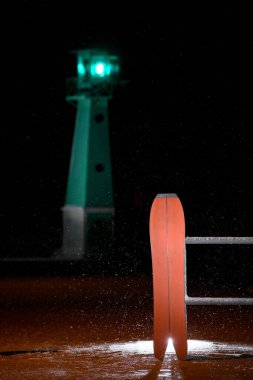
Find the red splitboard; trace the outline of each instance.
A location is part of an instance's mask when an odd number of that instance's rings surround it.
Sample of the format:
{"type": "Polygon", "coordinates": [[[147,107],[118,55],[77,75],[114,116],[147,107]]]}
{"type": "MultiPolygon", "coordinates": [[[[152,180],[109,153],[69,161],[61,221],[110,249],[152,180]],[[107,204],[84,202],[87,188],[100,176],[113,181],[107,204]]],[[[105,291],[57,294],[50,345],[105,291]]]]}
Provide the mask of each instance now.
{"type": "Polygon", "coordinates": [[[154,299],[154,354],[159,359],[163,359],[166,350],[169,334],[172,338],[173,344],[178,358],[182,360],[186,358],[187,354],[186,306],[185,305],[185,278],[184,274],[185,266],[184,262],[185,250],[185,226],[183,209],[180,201],[175,194],[160,194],[155,199],[152,205],[150,217],[150,236],[152,256],[154,299]]]}
{"type": "Polygon", "coordinates": [[[161,360],[163,359],[166,350],[170,331],[169,328],[169,291],[168,272],[167,249],[167,229],[166,206],[167,203],[166,198],[157,198],[154,201],[151,209],[150,220],[150,237],[152,257],[153,277],[154,312],[154,353],[155,357],[161,360]]]}

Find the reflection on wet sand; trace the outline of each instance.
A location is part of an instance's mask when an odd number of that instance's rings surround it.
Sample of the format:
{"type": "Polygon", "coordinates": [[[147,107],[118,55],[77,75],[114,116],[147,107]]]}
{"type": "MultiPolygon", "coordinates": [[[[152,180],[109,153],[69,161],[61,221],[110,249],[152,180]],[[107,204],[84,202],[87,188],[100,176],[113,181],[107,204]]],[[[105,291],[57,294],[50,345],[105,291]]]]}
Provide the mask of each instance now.
{"type": "Polygon", "coordinates": [[[252,307],[203,307],[193,306],[188,308],[188,342],[189,352],[187,361],[177,361],[172,344],[169,340],[166,355],[162,363],[153,357],[152,326],[152,279],[147,277],[137,278],[69,278],[20,278],[13,281],[4,279],[0,280],[0,303],[1,307],[0,320],[1,331],[0,346],[0,379],[60,379],[114,379],[118,380],[145,379],[253,379],[252,365],[253,347],[252,320],[252,307]]]}
{"type": "Polygon", "coordinates": [[[139,341],[91,344],[75,347],[70,346],[58,351],[50,352],[35,350],[28,355],[21,351],[15,354],[20,356],[9,362],[13,366],[12,371],[15,379],[15,365],[19,365],[22,369],[22,363],[27,369],[25,378],[31,379],[38,375],[43,379],[50,375],[55,377],[76,378],[79,376],[84,376],[88,379],[164,379],[172,378],[185,379],[202,378],[208,378],[208,374],[212,373],[212,378],[226,378],[221,377],[233,370],[233,377],[230,373],[230,378],[235,378],[242,372],[249,375],[252,370],[253,346],[242,344],[228,344],[217,342],[194,340],[188,340],[190,356],[186,361],[178,361],[175,355],[171,342],[169,342],[165,358],[163,362],[156,360],[153,356],[153,341],[139,341]]]}

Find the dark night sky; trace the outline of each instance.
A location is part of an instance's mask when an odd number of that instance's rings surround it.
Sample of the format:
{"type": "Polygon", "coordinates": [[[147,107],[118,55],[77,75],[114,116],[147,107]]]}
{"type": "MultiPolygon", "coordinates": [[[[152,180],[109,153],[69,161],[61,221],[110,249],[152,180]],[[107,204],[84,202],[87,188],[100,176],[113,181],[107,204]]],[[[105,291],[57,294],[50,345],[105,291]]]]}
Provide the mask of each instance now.
{"type": "Polygon", "coordinates": [[[61,208],[64,200],[75,113],[75,109],[65,102],[65,78],[73,74],[68,52],[74,49],[96,46],[121,54],[122,78],[129,82],[117,89],[110,107],[111,143],[114,178],[116,217],[118,232],[123,246],[130,244],[134,251],[148,244],[148,216],[152,200],[158,192],[176,192],[185,207],[187,235],[252,235],[252,136],[252,103],[249,98],[252,93],[252,25],[249,9],[238,8],[177,10],[149,9],[146,14],[123,8],[126,4],[118,5],[115,16],[110,9],[88,9],[85,2],[73,1],[64,6],[50,1],[23,1],[10,19],[5,59],[9,81],[8,117],[1,127],[3,197],[1,217],[3,235],[2,252],[20,252],[33,244],[30,237],[37,241],[34,246],[37,251],[43,250],[41,244],[50,249],[59,243],[61,232],[61,208]],[[134,200],[137,194],[142,200],[138,207],[134,200]]]}

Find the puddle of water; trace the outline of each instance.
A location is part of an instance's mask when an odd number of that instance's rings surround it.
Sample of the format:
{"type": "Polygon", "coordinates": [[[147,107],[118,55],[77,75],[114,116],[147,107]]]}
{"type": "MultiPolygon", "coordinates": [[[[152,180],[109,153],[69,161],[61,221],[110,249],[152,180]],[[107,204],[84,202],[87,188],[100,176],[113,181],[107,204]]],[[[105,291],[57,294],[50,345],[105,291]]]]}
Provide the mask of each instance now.
{"type": "Polygon", "coordinates": [[[9,376],[9,371],[11,367],[12,378],[17,379],[24,374],[26,379],[33,379],[37,377],[41,379],[55,378],[72,379],[76,380],[85,378],[93,380],[109,379],[126,380],[137,379],[156,380],[172,378],[192,380],[201,379],[235,379],[239,378],[248,379],[253,378],[252,367],[252,360],[246,360],[253,357],[253,346],[242,344],[233,344],[200,340],[188,340],[189,360],[183,361],[178,361],[175,354],[171,340],[170,339],[163,363],[153,357],[153,341],[138,340],[138,341],[109,342],[102,344],[88,344],[84,346],[67,346],[56,352],[35,352],[29,355],[18,355],[0,359],[3,370],[1,380],[9,377],[4,377],[4,373],[9,376]]]}
{"type": "MultiPolygon", "coordinates": [[[[149,340],[145,341],[132,341],[128,342],[108,343],[103,344],[99,345],[91,345],[80,347],[70,348],[65,351],[67,352],[74,352],[79,353],[91,351],[93,352],[116,353],[120,353],[126,355],[153,355],[153,341],[149,340]]],[[[253,355],[253,346],[244,344],[240,344],[222,343],[209,341],[195,340],[188,340],[188,355],[204,355],[207,357],[210,355],[233,355],[238,357],[243,354],[253,355]]],[[[167,348],[166,353],[168,355],[170,354],[175,355],[175,353],[171,339],[169,339],[167,348]]]]}

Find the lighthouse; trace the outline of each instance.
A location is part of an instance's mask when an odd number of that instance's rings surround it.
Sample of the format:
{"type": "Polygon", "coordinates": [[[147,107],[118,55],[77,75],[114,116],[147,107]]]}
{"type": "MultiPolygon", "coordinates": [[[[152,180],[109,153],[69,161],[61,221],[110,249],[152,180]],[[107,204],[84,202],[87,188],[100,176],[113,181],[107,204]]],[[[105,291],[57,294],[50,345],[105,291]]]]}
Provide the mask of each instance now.
{"type": "Polygon", "coordinates": [[[106,250],[111,249],[113,238],[113,231],[114,209],[112,175],[109,130],[108,105],[113,93],[113,89],[118,82],[119,74],[119,58],[106,52],[98,50],[77,50],[76,57],[77,77],[68,80],[66,101],[76,104],[76,115],[68,177],[65,203],[63,209],[63,244],[61,254],[62,258],[78,259],[95,258],[106,250]]]}

